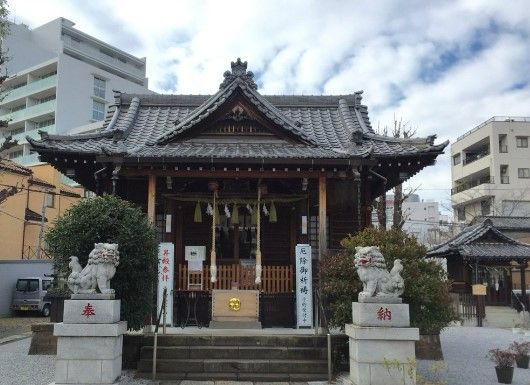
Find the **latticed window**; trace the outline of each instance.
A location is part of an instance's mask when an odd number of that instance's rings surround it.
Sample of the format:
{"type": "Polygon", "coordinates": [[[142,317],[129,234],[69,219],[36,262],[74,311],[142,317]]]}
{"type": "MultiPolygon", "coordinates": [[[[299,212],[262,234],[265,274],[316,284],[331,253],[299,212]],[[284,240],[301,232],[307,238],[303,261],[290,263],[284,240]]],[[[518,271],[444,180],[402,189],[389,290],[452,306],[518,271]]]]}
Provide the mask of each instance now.
{"type": "Polygon", "coordinates": [[[105,104],[94,100],[93,102],[93,106],[92,117],[93,119],[99,121],[99,120],[103,120],[105,115],[105,104]]]}
{"type": "Polygon", "coordinates": [[[94,95],[98,97],[105,98],[106,88],[106,81],[100,78],[96,77],[94,77],[94,95]]]}

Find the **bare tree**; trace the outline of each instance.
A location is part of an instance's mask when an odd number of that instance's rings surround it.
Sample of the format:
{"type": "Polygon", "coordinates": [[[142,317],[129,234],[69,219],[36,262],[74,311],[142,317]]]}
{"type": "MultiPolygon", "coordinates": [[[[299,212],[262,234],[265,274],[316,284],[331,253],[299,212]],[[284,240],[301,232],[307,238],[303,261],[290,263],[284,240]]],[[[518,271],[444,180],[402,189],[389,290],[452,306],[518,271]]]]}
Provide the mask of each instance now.
{"type": "MultiPolygon", "coordinates": [[[[401,230],[402,229],[406,219],[403,214],[402,205],[405,200],[418,189],[416,188],[411,190],[406,193],[403,192],[403,187],[401,183],[394,188],[394,202],[393,219],[393,223],[392,227],[396,229],[401,230]]],[[[392,134],[394,138],[398,138],[403,137],[404,139],[413,137],[416,133],[416,129],[409,126],[408,122],[403,123],[402,117],[398,121],[394,114],[394,118],[392,134]]]]}

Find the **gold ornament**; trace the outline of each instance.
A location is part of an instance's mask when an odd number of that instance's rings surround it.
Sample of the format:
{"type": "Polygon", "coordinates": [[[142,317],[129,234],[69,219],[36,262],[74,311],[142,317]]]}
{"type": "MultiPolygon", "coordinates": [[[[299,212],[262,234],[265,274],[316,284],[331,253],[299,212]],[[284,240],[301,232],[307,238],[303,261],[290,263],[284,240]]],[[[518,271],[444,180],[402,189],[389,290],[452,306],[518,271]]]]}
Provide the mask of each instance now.
{"type": "Polygon", "coordinates": [[[239,311],[241,307],[241,302],[239,298],[238,298],[232,297],[234,298],[230,298],[229,301],[228,306],[231,311],[239,311]]]}

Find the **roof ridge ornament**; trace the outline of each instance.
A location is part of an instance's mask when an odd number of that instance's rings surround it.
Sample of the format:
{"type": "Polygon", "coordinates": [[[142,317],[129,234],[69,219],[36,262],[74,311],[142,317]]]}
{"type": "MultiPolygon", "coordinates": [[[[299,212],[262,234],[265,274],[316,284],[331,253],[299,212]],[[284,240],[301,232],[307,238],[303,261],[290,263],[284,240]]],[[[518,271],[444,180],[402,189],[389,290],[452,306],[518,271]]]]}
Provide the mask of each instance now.
{"type": "Polygon", "coordinates": [[[250,86],[253,90],[257,90],[257,84],[255,83],[253,78],[254,76],[253,72],[247,70],[247,61],[242,62],[239,57],[235,62],[231,62],[231,71],[227,71],[223,74],[224,78],[223,82],[220,85],[220,89],[226,88],[228,85],[238,78],[242,80],[250,86]]]}

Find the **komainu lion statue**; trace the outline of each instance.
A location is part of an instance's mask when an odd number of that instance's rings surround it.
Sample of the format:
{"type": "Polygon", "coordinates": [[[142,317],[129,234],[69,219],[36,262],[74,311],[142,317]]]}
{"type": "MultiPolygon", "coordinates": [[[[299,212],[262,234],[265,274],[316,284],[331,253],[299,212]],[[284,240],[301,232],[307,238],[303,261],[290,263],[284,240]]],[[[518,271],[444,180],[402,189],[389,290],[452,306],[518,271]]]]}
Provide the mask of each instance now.
{"type": "Polygon", "coordinates": [[[367,247],[356,247],[355,264],[359,277],[363,284],[363,290],[359,295],[359,302],[364,300],[369,302],[371,297],[383,297],[388,299],[392,298],[396,299],[404,293],[404,281],[400,274],[403,269],[403,265],[401,264],[401,260],[397,259],[394,261],[394,265],[390,272],[387,271],[384,257],[377,246],[369,246],[367,247]]]}
{"type": "Polygon", "coordinates": [[[119,257],[118,244],[100,243],[96,243],[93,250],[89,254],[87,265],[82,268],[76,256],[71,256],[69,266],[72,271],[68,278],[67,283],[71,291],[75,294],[81,293],[86,294],[96,293],[96,287],[102,294],[114,294],[114,290],[110,288],[110,281],[115,274],[119,261],[119,257]]]}

